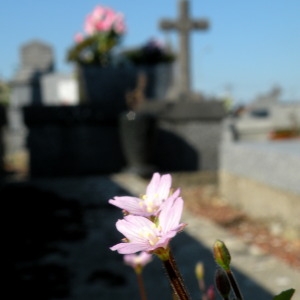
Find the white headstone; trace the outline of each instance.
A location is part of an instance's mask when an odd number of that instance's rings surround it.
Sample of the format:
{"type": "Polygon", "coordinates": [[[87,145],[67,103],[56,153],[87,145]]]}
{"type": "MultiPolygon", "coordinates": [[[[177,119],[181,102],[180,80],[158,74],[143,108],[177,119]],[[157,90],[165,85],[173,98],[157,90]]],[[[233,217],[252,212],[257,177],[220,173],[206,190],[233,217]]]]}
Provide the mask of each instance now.
{"type": "Polygon", "coordinates": [[[72,74],[65,74],[51,73],[53,74],[48,74],[42,77],[41,81],[42,91],[42,97],[44,105],[77,105],[79,102],[79,97],[78,86],[77,81],[72,74]]]}

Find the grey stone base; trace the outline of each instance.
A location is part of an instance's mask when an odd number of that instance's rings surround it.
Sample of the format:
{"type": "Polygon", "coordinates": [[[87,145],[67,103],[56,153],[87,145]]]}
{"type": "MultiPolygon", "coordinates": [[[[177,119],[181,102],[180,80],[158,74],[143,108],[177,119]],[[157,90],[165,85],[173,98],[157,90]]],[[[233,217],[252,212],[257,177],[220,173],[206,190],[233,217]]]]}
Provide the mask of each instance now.
{"type": "Polygon", "coordinates": [[[300,238],[300,195],[294,194],[251,179],[224,171],[219,171],[219,193],[225,202],[244,211],[254,218],[263,220],[269,224],[274,232],[279,231],[284,233],[287,238],[300,238]]]}

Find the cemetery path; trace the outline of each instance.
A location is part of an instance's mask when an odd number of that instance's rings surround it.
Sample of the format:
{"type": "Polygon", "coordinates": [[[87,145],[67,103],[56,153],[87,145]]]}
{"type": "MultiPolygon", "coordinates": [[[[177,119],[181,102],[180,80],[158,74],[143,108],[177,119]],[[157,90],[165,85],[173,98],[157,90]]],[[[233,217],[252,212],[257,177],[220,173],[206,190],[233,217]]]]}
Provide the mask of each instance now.
{"type": "MultiPolygon", "coordinates": [[[[195,179],[192,174],[188,177],[186,173],[173,174],[173,183],[181,187],[185,202],[185,206],[193,215],[207,218],[239,237],[245,242],[250,245],[256,245],[264,252],[275,256],[282,260],[293,268],[300,270],[300,239],[284,236],[282,232],[272,233],[272,229],[269,224],[263,222],[249,217],[246,213],[241,211],[226,204],[218,197],[215,184],[216,179],[214,174],[206,174],[200,180],[204,180],[204,184],[197,185],[197,172],[195,179]]],[[[17,161],[16,165],[18,166],[16,174],[16,178],[20,177],[21,181],[26,177],[26,162],[19,163],[20,160],[24,161],[23,154],[17,161]]],[[[147,184],[146,179],[143,184],[147,184]]],[[[274,227],[274,231],[278,230],[274,227]]],[[[123,176],[121,175],[118,180],[123,176]]]]}
{"type": "MultiPolygon", "coordinates": [[[[122,237],[115,228],[115,221],[121,217],[120,210],[108,204],[108,199],[117,195],[138,195],[144,192],[149,181],[126,174],[116,174],[111,176],[41,179],[9,183],[0,190],[0,198],[3,204],[3,219],[8,229],[4,235],[5,254],[8,259],[4,270],[6,282],[5,288],[13,300],[25,295],[31,299],[68,300],[125,299],[136,299],[136,286],[134,274],[122,262],[122,256],[107,249],[122,237]]],[[[186,204],[182,220],[188,224],[185,231],[173,240],[173,251],[194,300],[199,298],[199,288],[194,275],[194,266],[199,259],[205,263],[206,282],[213,282],[215,266],[210,248],[217,237],[225,240],[234,259],[233,266],[236,277],[241,286],[241,290],[252,300],[257,294],[263,299],[270,299],[272,294],[282,291],[284,287],[297,287],[300,277],[299,269],[294,270],[271,255],[249,251],[249,247],[238,238],[233,237],[228,228],[214,225],[213,213],[219,211],[211,204],[218,203],[217,199],[211,200],[215,195],[215,186],[210,177],[206,181],[197,174],[194,179],[186,175],[182,176],[189,182],[183,182],[179,175],[173,174],[173,188],[180,187],[186,204]]],[[[159,261],[155,259],[144,272],[149,299],[168,299],[170,291],[159,261]]],[[[300,300],[297,294],[294,300],[300,300]]]]}
{"type": "Polygon", "coordinates": [[[193,215],[207,218],[229,231],[243,240],[247,244],[250,246],[255,245],[264,252],[275,256],[282,260],[293,268],[300,270],[300,239],[289,237],[285,237],[284,233],[272,233],[272,229],[269,224],[260,220],[256,220],[250,217],[245,213],[226,204],[217,197],[204,198],[203,195],[208,192],[204,190],[211,187],[198,187],[196,188],[189,188],[183,191],[185,202],[185,206],[193,215]]]}
{"type": "MultiPolygon", "coordinates": [[[[284,236],[285,232],[279,232],[275,235],[272,231],[273,224],[264,223],[260,220],[252,218],[245,213],[225,204],[218,194],[218,175],[215,173],[191,172],[193,173],[172,173],[172,185],[174,189],[179,188],[185,204],[185,209],[183,215],[183,220],[188,225],[185,230],[189,235],[202,241],[210,250],[216,239],[222,239],[228,247],[231,253],[233,265],[267,288],[278,292],[291,287],[298,289],[298,285],[300,278],[300,240],[291,236],[288,238],[284,236]]],[[[133,178],[127,178],[121,174],[116,176],[115,181],[122,186],[130,189],[133,194],[139,195],[145,188],[149,181],[147,180],[143,182],[144,187],[142,189],[137,183],[144,180],[133,178]]],[[[293,297],[300,300],[298,291],[293,297]]]]}

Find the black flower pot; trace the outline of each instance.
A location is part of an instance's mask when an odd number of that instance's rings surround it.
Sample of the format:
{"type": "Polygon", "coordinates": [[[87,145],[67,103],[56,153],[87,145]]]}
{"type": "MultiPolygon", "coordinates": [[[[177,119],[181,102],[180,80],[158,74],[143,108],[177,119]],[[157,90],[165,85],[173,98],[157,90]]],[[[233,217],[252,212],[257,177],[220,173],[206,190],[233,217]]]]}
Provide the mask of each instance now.
{"type": "Polygon", "coordinates": [[[137,113],[130,111],[125,113],[121,114],[119,122],[121,144],[126,163],[125,171],[127,172],[134,173],[143,177],[150,177],[156,169],[152,162],[153,160],[153,152],[156,134],[156,119],[150,115],[141,113],[137,113]]]}
{"type": "Polygon", "coordinates": [[[161,64],[150,65],[146,65],[140,64],[142,65],[137,66],[138,72],[140,74],[144,74],[146,78],[146,85],[144,93],[146,98],[152,100],[162,100],[166,98],[171,87],[173,83],[173,65],[169,63],[159,63],[161,64]]]}
{"type": "Polygon", "coordinates": [[[134,68],[126,67],[109,66],[105,67],[90,65],[79,65],[77,70],[78,74],[79,85],[81,101],[85,104],[90,104],[99,106],[105,108],[105,111],[114,111],[116,115],[127,110],[126,101],[126,94],[135,88],[137,77],[137,72],[134,68]]]}

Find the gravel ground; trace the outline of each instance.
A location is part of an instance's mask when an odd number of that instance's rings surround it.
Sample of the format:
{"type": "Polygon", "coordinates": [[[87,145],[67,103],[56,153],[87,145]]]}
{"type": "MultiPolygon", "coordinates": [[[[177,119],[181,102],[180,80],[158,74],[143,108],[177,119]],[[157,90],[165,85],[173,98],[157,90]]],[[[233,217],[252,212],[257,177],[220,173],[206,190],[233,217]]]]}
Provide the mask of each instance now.
{"type": "Polygon", "coordinates": [[[201,187],[187,184],[181,191],[185,201],[185,208],[189,210],[192,214],[207,218],[228,230],[239,237],[245,242],[250,245],[257,245],[263,252],[274,255],[285,262],[293,268],[300,270],[300,239],[294,238],[286,238],[284,232],[280,231],[276,233],[272,233],[272,227],[267,222],[249,217],[246,213],[239,210],[223,202],[218,196],[216,190],[216,185],[209,182],[207,182],[200,186],[201,187]]]}

